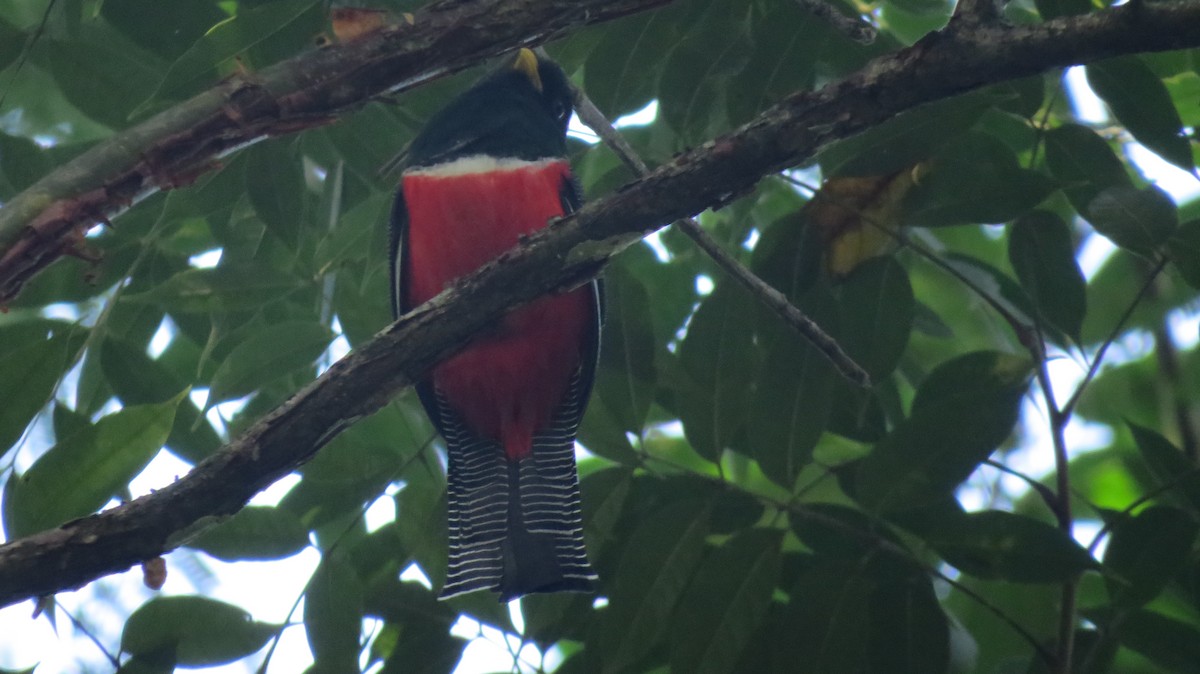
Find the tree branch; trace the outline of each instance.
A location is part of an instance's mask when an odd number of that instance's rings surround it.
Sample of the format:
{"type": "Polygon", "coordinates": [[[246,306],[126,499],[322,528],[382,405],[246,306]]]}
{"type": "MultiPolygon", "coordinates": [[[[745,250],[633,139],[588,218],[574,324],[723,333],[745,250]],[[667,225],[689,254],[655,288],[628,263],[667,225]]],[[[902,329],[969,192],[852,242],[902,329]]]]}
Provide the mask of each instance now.
{"type": "MultiPolygon", "coordinates": [[[[585,282],[612,255],[660,225],[700,211],[754,185],[762,176],[805,160],[824,144],[853,135],[915,106],[989,84],[1125,53],[1200,46],[1200,2],[1161,2],[1133,8],[1121,7],[1035,25],[961,25],[927,37],[916,45],[874,61],[858,73],[817,91],[796,93],[745,126],[683,154],[643,178],[557,222],[386,329],[176,483],[111,510],[0,546],[0,606],[75,587],[178,547],[207,518],[232,514],[258,491],[303,463],[323,444],[356,419],[373,412],[513,305],[585,282]]],[[[462,57],[442,55],[446,61],[464,63],[462,57]]]]}
{"type": "MultiPolygon", "coordinates": [[[[843,350],[838,342],[826,333],[812,320],[787,300],[785,295],[762,280],[722,248],[718,242],[704,230],[693,217],[677,219],[674,224],[690,238],[721,268],[817,349],[848,381],[862,388],[871,388],[870,375],[843,350]]],[[[574,88],[576,111],[581,121],[595,132],[639,178],[649,174],[649,168],[619,132],[582,90],[574,88]]]]}
{"type": "Polygon", "coordinates": [[[220,166],[219,159],[225,154],[272,135],[280,135],[334,122],[337,115],[356,109],[382,93],[402,91],[452,73],[517,46],[549,40],[579,26],[607,21],[672,2],[663,0],[444,0],[414,14],[411,21],[388,27],[351,42],[323,47],[258,72],[234,75],[217,86],[112,137],[43,178],[0,208],[0,306],[16,297],[24,283],[63,254],[73,251],[82,234],[96,222],[105,222],[148,194],[189,184],[199,176],[220,166]]]}

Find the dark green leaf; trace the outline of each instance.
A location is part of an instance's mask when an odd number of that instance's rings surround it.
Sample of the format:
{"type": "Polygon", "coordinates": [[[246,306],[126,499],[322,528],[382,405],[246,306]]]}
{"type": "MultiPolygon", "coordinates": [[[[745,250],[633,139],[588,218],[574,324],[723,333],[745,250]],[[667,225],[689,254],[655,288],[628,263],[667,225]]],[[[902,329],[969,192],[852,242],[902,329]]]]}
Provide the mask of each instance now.
{"type": "Polygon", "coordinates": [[[982,578],[995,578],[1021,582],[1043,583],[1062,582],[1097,564],[1088,553],[1066,534],[1049,524],[1024,516],[1002,511],[986,511],[946,519],[925,534],[926,541],[949,563],[966,573],[982,578]]]}
{"type": "Polygon", "coordinates": [[[907,271],[892,258],[875,258],[860,265],[842,282],[838,296],[840,324],[838,334],[842,349],[871,375],[872,380],[879,381],[888,376],[896,366],[908,342],[914,311],[914,298],[907,271]]]}
{"type": "Polygon", "coordinates": [[[289,512],[274,507],[248,506],[229,519],[206,530],[188,542],[188,546],[201,550],[216,558],[228,561],[278,559],[290,556],[298,552],[309,544],[308,532],[299,519],[289,512]]]}
{"type": "Polygon", "coordinates": [[[679,413],[687,438],[698,453],[711,461],[716,460],[745,422],[754,370],[754,358],[751,326],[755,308],[754,302],[743,289],[732,281],[722,283],[701,305],[692,319],[680,350],[681,363],[692,383],[680,392],[679,413]]]}
{"type": "Polygon", "coordinates": [[[93,27],[78,39],[55,41],[45,46],[51,70],[65,97],[83,112],[96,121],[116,129],[125,128],[132,107],[151,93],[157,83],[165,64],[121,39],[111,31],[93,27]]]}
{"type": "Polygon", "coordinates": [[[1010,262],[1019,280],[1042,317],[1078,342],[1086,309],[1086,282],[1076,260],[1069,227],[1056,215],[1043,211],[1036,211],[1020,218],[1010,227],[1008,252],[1010,262]]]}
{"type": "Polygon", "coordinates": [[[659,114],[685,143],[698,144],[729,127],[719,103],[729,88],[729,83],[742,72],[749,57],[750,47],[745,4],[740,2],[712,3],[704,20],[674,45],[665,63],[658,86],[659,114]]]}
{"type": "Polygon", "coordinates": [[[1175,674],[1200,674],[1200,630],[1196,625],[1152,611],[1138,610],[1123,617],[1118,635],[1123,644],[1163,667],[1165,671],[1175,674]]]}
{"type": "Polygon", "coordinates": [[[213,666],[234,661],[258,651],[281,627],[255,621],[242,609],[225,603],[199,596],[170,596],[152,599],[137,609],[126,621],[121,638],[121,651],[136,656],[152,656],[158,653],[174,651],[174,663],[187,667],[213,666]]]}
{"type": "Polygon", "coordinates": [[[595,394],[601,397],[623,430],[637,434],[642,430],[656,387],[655,351],[657,347],[647,292],[639,280],[623,268],[617,267],[606,272],[604,287],[606,302],[605,322],[595,394]]]}
{"type": "Polygon", "coordinates": [[[949,652],[948,624],[925,572],[916,572],[907,564],[894,566],[890,557],[876,555],[854,563],[840,562],[830,564],[815,560],[803,565],[777,632],[774,671],[802,674],[823,674],[835,672],[887,672],[891,674],[925,674],[947,671],[949,652]]]}
{"type": "Polygon", "coordinates": [[[627,671],[651,651],[668,625],[675,604],[683,594],[701,557],[709,514],[702,501],[688,500],[673,503],[642,520],[630,537],[609,591],[610,604],[598,620],[588,643],[603,660],[605,672],[627,671]]]}
{"type": "Polygon", "coordinates": [[[658,78],[667,53],[680,31],[679,21],[685,13],[685,3],[676,3],[653,12],[616,21],[605,27],[603,36],[591,51],[584,67],[585,89],[598,107],[611,118],[640,109],[653,99],[658,78]]]}
{"type": "Polygon", "coordinates": [[[282,298],[300,287],[302,283],[298,278],[260,265],[234,264],[202,269],[186,269],[151,290],[122,297],[124,302],[157,304],[168,311],[205,313],[259,308],[263,305],[282,298]]]}
{"type": "Polygon", "coordinates": [[[281,140],[260,143],[248,151],[248,162],[246,170],[246,193],[258,216],[266,225],[268,230],[294,250],[298,244],[304,208],[303,199],[306,190],[302,170],[302,163],[298,154],[281,140]]]}
{"type": "Polygon", "coordinates": [[[406,547],[413,555],[435,589],[440,589],[445,581],[447,562],[447,540],[446,517],[447,501],[444,481],[424,470],[425,466],[418,463],[406,474],[410,478],[396,497],[396,520],[399,524],[401,539],[406,547]]]}
{"type": "Polygon", "coordinates": [[[829,28],[818,21],[812,20],[797,3],[775,3],[768,6],[765,12],[757,13],[751,28],[749,61],[739,75],[730,81],[727,97],[728,112],[732,122],[737,124],[744,123],[786,95],[796,91],[812,88],[815,77],[816,57],[822,45],[821,39],[829,28]]]}
{"type": "Polygon", "coordinates": [[[672,624],[671,666],[673,671],[703,673],[723,673],[732,670],[770,604],[777,579],[780,556],[781,532],[759,529],[749,529],[729,539],[702,563],[687,593],[681,601],[672,624]]]}
{"type": "Polygon", "coordinates": [[[1119,186],[1133,186],[1122,162],[1108,143],[1091,129],[1075,124],[1065,124],[1048,132],[1045,139],[1046,160],[1050,170],[1060,183],[1065,194],[1078,213],[1085,214],[1091,201],[1105,188],[1119,186]]]}
{"type": "Polygon", "coordinates": [[[327,553],[311,578],[305,594],[304,613],[305,632],[316,664],[322,671],[335,672],[358,671],[359,640],[363,617],[363,587],[352,566],[339,554],[327,553]]]}
{"type": "Polygon", "coordinates": [[[37,339],[10,351],[0,358],[0,399],[6,402],[0,406],[0,458],[20,439],[31,420],[49,401],[60,377],[73,364],[82,342],[83,332],[68,328],[49,335],[42,329],[37,339]]]}
{"type": "Polygon", "coordinates": [[[292,27],[293,23],[301,21],[319,0],[277,0],[242,11],[212,27],[173,63],[155,92],[135,110],[135,114],[158,104],[181,99],[198,91],[203,85],[216,79],[217,74],[232,67],[235,58],[249,49],[292,27]]]}
{"type": "Polygon", "coordinates": [[[996,352],[976,352],[950,360],[934,370],[918,390],[912,406],[912,414],[881,440],[856,469],[855,498],[869,510],[879,512],[912,509],[935,502],[949,494],[1008,437],[1017,419],[1020,401],[1027,386],[1031,365],[1026,359],[996,352]]]}
{"type": "Polygon", "coordinates": [[[185,50],[211,27],[228,16],[219,9],[217,0],[199,0],[183,3],[163,3],[158,0],[106,0],[100,6],[101,16],[128,37],[148,49],[170,59],[178,58],[185,50]]]}
{"type": "MultiPolygon", "coordinates": [[[[119,339],[104,339],[100,349],[100,362],[105,378],[125,406],[160,402],[172,397],[187,386],[186,381],[159,361],[149,358],[145,351],[119,339]]],[[[176,419],[167,440],[168,448],[190,461],[199,462],[222,444],[220,438],[206,420],[199,423],[200,411],[189,398],[182,402],[176,412],[176,419]]]]}
{"type": "Polygon", "coordinates": [[[1127,423],[1144,460],[1160,485],[1173,485],[1192,506],[1196,511],[1200,512],[1200,469],[1178,448],[1156,431],[1133,423],[1127,423]]]}
{"type": "Polygon", "coordinates": [[[789,513],[789,522],[797,537],[816,554],[824,558],[864,559],[880,548],[884,542],[899,545],[898,540],[885,523],[853,508],[834,504],[814,503],[804,505],[802,509],[789,513]]]}
{"type": "Polygon", "coordinates": [[[327,327],[319,323],[303,321],[290,321],[272,325],[253,334],[234,348],[220,365],[211,380],[209,397],[206,406],[211,407],[220,402],[249,394],[264,385],[283,376],[310,366],[326,349],[333,336],[327,327]]]}
{"type": "Polygon", "coordinates": [[[1131,517],[1126,517],[1113,526],[1110,540],[1104,556],[1104,565],[1117,576],[1106,578],[1113,605],[1125,609],[1140,607],[1155,598],[1187,562],[1199,529],[1195,521],[1183,511],[1163,506],[1152,506],[1131,517]]]}
{"type": "Polygon", "coordinates": [[[1167,242],[1167,254],[1188,284],[1195,288],[1200,288],[1200,219],[1193,219],[1182,224],[1167,242]]]}
{"type": "Polygon", "coordinates": [[[876,176],[887,175],[909,167],[929,157],[971,127],[995,101],[988,93],[975,93],[924,105],[899,115],[857,136],[833,144],[818,153],[817,159],[826,178],[852,176],[876,176]]]}
{"type": "Polygon", "coordinates": [[[1006,222],[1035,207],[1054,190],[1054,184],[1041,173],[1021,168],[1013,151],[999,139],[983,133],[970,132],[957,139],[932,158],[932,170],[922,178],[908,196],[905,203],[906,219],[913,225],[930,227],[968,223],[993,223],[1006,222]]]}
{"type": "MultiPolygon", "coordinates": [[[[801,468],[811,460],[812,451],[826,426],[832,405],[833,380],[836,375],[825,356],[809,342],[792,331],[790,327],[779,326],[772,334],[773,341],[766,351],[751,405],[747,433],[752,452],[766,475],[782,486],[791,488],[801,468]]],[[[834,325],[831,315],[835,310],[828,295],[820,292],[819,304],[812,302],[802,303],[801,308],[808,316],[828,330],[834,325]]]]}
{"type": "Polygon", "coordinates": [[[1138,141],[1171,163],[1189,172],[1195,168],[1189,141],[1183,130],[1181,121],[1170,94],[1157,75],[1137,56],[1126,56],[1103,61],[1086,66],[1087,81],[1098,96],[1106,102],[1115,116],[1138,141]]]}
{"type": "Polygon", "coordinates": [[[1149,256],[1172,235],[1178,224],[1178,216],[1176,207],[1168,195],[1155,185],[1140,189],[1120,186],[1105,188],[1089,204],[1085,215],[1097,231],[1121,247],[1149,256]]]}
{"type": "Polygon", "coordinates": [[[95,512],[127,486],[129,481],[139,473],[163,446],[174,421],[175,410],[185,395],[186,391],[163,403],[129,407],[100,419],[95,425],[59,442],[39,458],[21,477],[12,479],[5,491],[4,514],[6,532],[15,538],[55,527],[69,520],[95,512]]]}

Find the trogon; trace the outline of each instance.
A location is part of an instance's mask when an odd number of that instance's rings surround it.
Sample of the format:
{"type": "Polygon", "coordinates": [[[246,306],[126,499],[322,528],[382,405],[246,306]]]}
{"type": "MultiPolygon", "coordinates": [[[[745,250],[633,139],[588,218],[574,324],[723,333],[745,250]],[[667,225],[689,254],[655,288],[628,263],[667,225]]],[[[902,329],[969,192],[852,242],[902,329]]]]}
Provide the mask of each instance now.
{"type": "MultiPolygon", "coordinates": [[[[587,591],[596,578],[584,549],[574,442],[592,385],[598,354],[601,316],[601,288],[594,282],[566,293],[544,297],[513,311],[458,354],[438,365],[415,389],[430,419],[445,440],[448,456],[448,568],[442,599],[484,588],[499,592],[501,602],[534,592],[587,591]]],[[[566,157],[566,132],[573,102],[565,74],[557,65],[523,48],[512,62],[481,80],[433,116],[409,145],[391,217],[393,313],[397,316],[437,295],[451,283],[518,244],[519,239],[578,207],[581,199],[566,157]]]]}

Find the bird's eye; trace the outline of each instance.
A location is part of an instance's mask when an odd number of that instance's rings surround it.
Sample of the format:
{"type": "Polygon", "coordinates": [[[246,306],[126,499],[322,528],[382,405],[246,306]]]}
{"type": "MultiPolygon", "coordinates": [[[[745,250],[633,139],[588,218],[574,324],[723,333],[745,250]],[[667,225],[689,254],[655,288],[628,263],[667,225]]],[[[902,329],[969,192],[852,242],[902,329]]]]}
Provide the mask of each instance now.
{"type": "Polygon", "coordinates": [[[570,108],[561,100],[552,101],[551,107],[551,111],[554,117],[560,121],[564,121],[570,117],[570,108]]]}

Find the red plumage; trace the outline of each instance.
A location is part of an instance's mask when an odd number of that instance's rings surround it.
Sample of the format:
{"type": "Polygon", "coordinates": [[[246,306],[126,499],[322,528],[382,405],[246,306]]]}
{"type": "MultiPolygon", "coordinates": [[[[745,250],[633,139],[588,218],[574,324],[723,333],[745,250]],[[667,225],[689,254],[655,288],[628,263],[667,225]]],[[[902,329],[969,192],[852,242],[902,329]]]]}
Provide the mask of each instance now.
{"type": "MultiPolygon", "coordinates": [[[[476,434],[501,442],[509,459],[518,460],[529,455],[533,433],[545,427],[580,362],[580,345],[591,322],[590,289],[583,288],[568,294],[543,298],[506,316],[500,326],[433,370],[433,381],[436,388],[476,434]]],[[[416,306],[435,296],[449,284],[516,245],[520,237],[544,227],[549,219],[563,214],[559,187],[570,177],[567,162],[556,160],[487,171],[445,175],[418,172],[405,175],[402,185],[408,210],[409,263],[405,268],[408,306],[416,306]]]]}

